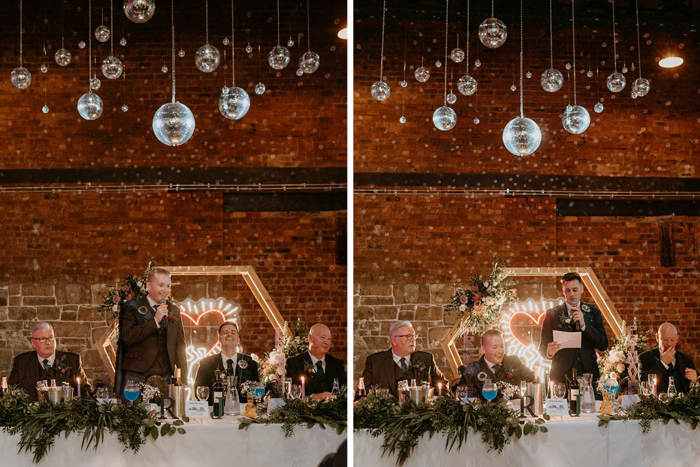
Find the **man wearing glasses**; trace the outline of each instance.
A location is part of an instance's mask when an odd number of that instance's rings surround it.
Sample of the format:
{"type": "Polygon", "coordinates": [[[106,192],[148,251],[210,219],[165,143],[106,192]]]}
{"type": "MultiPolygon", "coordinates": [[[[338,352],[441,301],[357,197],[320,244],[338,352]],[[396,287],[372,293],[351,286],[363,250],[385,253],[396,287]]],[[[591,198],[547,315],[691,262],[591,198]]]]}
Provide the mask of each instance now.
{"type": "Polygon", "coordinates": [[[367,357],[363,375],[366,387],[387,388],[393,395],[397,395],[397,381],[415,379],[418,385],[425,381],[434,386],[441,382],[446,389],[445,378],[437,366],[433,355],[427,352],[416,351],[416,333],[410,321],[398,321],[390,326],[389,333],[391,348],[385,351],[375,353],[367,357]]]}
{"type": "Polygon", "coordinates": [[[32,327],[31,334],[31,345],[36,350],[23,353],[14,358],[12,370],[8,381],[9,385],[14,385],[26,391],[34,401],[38,400],[36,385],[37,381],[55,379],[58,386],[65,382],[76,388],[77,382],[76,378],[80,378],[83,395],[88,392],[89,385],[81,364],[80,357],[77,353],[56,351],[56,342],[52,326],[45,322],[39,322],[32,327]]]}

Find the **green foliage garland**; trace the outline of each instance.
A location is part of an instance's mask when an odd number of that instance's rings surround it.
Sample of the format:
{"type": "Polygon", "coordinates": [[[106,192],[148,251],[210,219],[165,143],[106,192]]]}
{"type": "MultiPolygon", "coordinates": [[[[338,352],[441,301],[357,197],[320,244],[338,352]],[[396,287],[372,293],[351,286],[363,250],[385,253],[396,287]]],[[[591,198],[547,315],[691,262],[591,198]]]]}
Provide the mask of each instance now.
{"type": "Polygon", "coordinates": [[[696,391],[692,391],[687,395],[677,397],[667,400],[663,400],[654,396],[640,396],[640,402],[632,405],[626,413],[609,416],[599,416],[599,426],[607,426],[611,420],[639,420],[640,426],[643,433],[649,433],[652,421],[661,421],[666,425],[672,420],[678,424],[682,421],[688,423],[694,431],[700,422],[700,392],[696,391]]]}

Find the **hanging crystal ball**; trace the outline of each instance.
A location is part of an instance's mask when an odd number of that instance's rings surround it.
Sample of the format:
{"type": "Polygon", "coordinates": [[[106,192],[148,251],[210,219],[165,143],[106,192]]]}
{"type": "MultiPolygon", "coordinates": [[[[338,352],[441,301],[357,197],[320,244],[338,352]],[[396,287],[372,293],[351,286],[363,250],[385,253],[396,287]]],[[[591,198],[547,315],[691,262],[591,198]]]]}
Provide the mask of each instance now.
{"type": "Polygon", "coordinates": [[[78,46],[80,49],[84,49],[86,45],[87,44],[83,41],[79,41],[78,46]]]}
{"type": "Polygon", "coordinates": [[[629,71],[628,70],[627,66],[623,66],[621,70],[623,74],[625,74],[629,71]]]}
{"type": "Polygon", "coordinates": [[[122,47],[123,45],[123,47],[127,45],[127,41],[125,37],[122,37],[119,42],[122,47]]]}
{"type": "Polygon", "coordinates": [[[299,67],[305,74],[310,74],[316,71],[319,67],[320,63],[320,59],[318,54],[311,51],[306,51],[302,56],[299,61],[299,67]]]}
{"type": "Polygon", "coordinates": [[[476,59],[474,63],[474,66],[478,68],[481,67],[482,64],[480,60],[478,59],[476,59]]]}
{"type": "Polygon", "coordinates": [[[178,146],[187,142],[191,137],[195,129],[195,120],[193,115],[188,107],[178,102],[163,104],[156,112],[153,118],[152,125],[153,132],[158,140],[165,145],[174,146],[178,146]]]}
{"type": "Polygon", "coordinates": [[[414,73],[415,79],[419,82],[424,83],[428,81],[430,77],[430,71],[426,68],[423,66],[421,66],[416,69],[414,73]]]}
{"type": "Polygon", "coordinates": [[[255,94],[258,95],[263,95],[266,89],[266,87],[264,83],[260,82],[255,85],[255,94]]]}
{"type": "Polygon", "coordinates": [[[607,88],[612,92],[618,92],[622,91],[625,87],[626,83],[626,79],[623,74],[618,72],[615,72],[608,76],[607,81],[607,88]]]}
{"type": "Polygon", "coordinates": [[[476,125],[478,125],[480,122],[479,118],[477,117],[476,116],[473,120],[473,123],[476,125]]]}
{"type": "Polygon", "coordinates": [[[78,100],[77,109],[81,117],[86,120],[96,120],[102,115],[103,109],[103,103],[101,97],[91,91],[82,95],[78,100]]]}
{"type": "Polygon", "coordinates": [[[457,86],[459,92],[466,96],[472,95],[476,92],[477,88],[477,81],[471,76],[467,74],[459,78],[457,86]]]}
{"type": "Polygon", "coordinates": [[[250,107],[250,99],[246,91],[238,87],[228,88],[225,85],[219,99],[219,110],[224,117],[234,120],[238,120],[245,116],[250,107]]]}
{"type": "Polygon", "coordinates": [[[296,76],[300,77],[303,76],[304,73],[302,69],[298,68],[295,72],[296,76]]]}
{"type": "Polygon", "coordinates": [[[399,120],[399,121],[401,124],[405,124],[407,120],[405,116],[403,115],[402,115],[399,120]]]}
{"type": "Polygon", "coordinates": [[[45,114],[49,113],[49,109],[48,105],[44,105],[42,108],[42,112],[45,114]]]}
{"type": "Polygon", "coordinates": [[[128,19],[135,23],[145,23],[153,17],[155,10],[155,0],[124,0],[123,5],[123,9],[128,19]]]}
{"type": "Polygon", "coordinates": [[[163,65],[161,68],[161,72],[163,73],[167,73],[168,72],[168,68],[167,65],[163,65]]]}
{"type": "Polygon", "coordinates": [[[539,127],[532,119],[521,117],[516,117],[509,122],[505,127],[502,134],[502,138],[505,148],[512,154],[518,156],[526,156],[535,152],[541,143],[541,132],[539,127]]]}
{"type": "Polygon", "coordinates": [[[567,70],[571,70],[572,66],[571,63],[567,62],[565,65],[565,69],[567,70]]]}
{"type": "Polygon", "coordinates": [[[245,52],[249,54],[253,52],[253,48],[250,44],[246,44],[248,45],[245,48],[245,52]]]}
{"type": "Polygon", "coordinates": [[[289,64],[290,60],[290,55],[289,50],[285,47],[278,45],[271,49],[268,55],[268,60],[269,66],[273,69],[278,70],[282,70],[289,64]]]}
{"type": "Polygon", "coordinates": [[[465,56],[465,51],[458,47],[451,50],[450,57],[454,63],[460,63],[464,60],[465,56]]]}
{"type": "Polygon", "coordinates": [[[505,43],[507,36],[507,29],[505,24],[500,19],[494,18],[487,18],[480,24],[478,33],[479,38],[483,45],[489,48],[497,48],[501,46],[505,43]]]}
{"type": "Polygon", "coordinates": [[[185,57],[186,53],[184,49],[180,49],[178,52],[178,57],[183,58],[185,57]]]}
{"type": "Polygon", "coordinates": [[[105,77],[112,80],[117,79],[122,75],[123,69],[123,65],[121,61],[118,57],[114,56],[109,56],[103,60],[101,67],[102,72],[105,77]]]}
{"type": "Polygon", "coordinates": [[[562,121],[563,128],[568,132],[572,134],[581,134],[590,126],[590,116],[588,112],[584,107],[577,105],[573,106],[567,107],[563,114],[562,121]]]}
{"type": "Polygon", "coordinates": [[[527,80],[528,79],[532,78],[532,73],[529,71],[528,71],[525,76],[526,76],[527,80]]]}
{"type": "Polygon", "coordinates": [[[230,43],[230,41],[228,37],[224,37],[223,41],[222,39],[222,43],[224,46],[228,46],[230,43]]]}
{"type": "Polygon", "coordinates": [[[440,68],[442,66],[442,62],[440,60],[436,60],[435,64],[436,68],[440,68]]]}
{"type": "Polygon", "coordinates": [[[563,77],[562,73],[558,70],[553,68],[549,68],[542,73],[540,82],[543,89],[547,92],[554,93],[561,89],[563,82],[563,77]]]}
{"type": "Polygon", "coordinates": [[[513,92],[517,91],[517,88],[513,83],[510,88],[511,91],[513,92]]]}
{"type": "Polygon", "coordinates": [[[40,71],[43,73],[47,73],[48,69],[47,65],[46,64],[42,64],[40,67],[40,71]]]}
{"type": "Polygon", "coordinates": [[[440,106],[433,114],[433,120],[434,126],[438,129],[442,131],[447,131],[452,129],[456,124],[457,120],[457,116],[455,111],[451,108],[447,106],[440,106]]]}
{"type": "Polygon", "coordinates": [[[593,76],[593,72],[590,70],[588,70],[586,74],[586,75],[588,78],[592,78],[593,76]]]}
{"type": "Polygon", "coordinates": [[[457,96],[451,91],[447,94],[446,99],[447,103],[450,104],[454,104],[457,100],[457,96]]]}
{"type": "Polygon", "coordinates": [[[129,109],[127,105],[125,104],[124,103],[121,107],[122,112],[128,112],[129,109]]]}
{"type": "Polygon", "coordinates": [[[288,48],[289,47],[293,47],[295,43],[293,39],[290,37],[287,43],[288,48]]]}
{"type": "Polygon", "coordinates": [[[632,87],[633,91],[636,92],[639,97],[643,97],[643,96],[647,95],[650,89],[650,85],[649,81],[645,78],[639,77],[633,82],[632,87]]]}
{"type": "Polygon", "coordinates": [[[103,25],[99,25],[95,30],[94,35],[97,41],[104,43],[105,42],[109,40],[110,36],[110,32],[109,28],[103,25]]]}
{"type": "Polygon", "coordinates": [[[220,61],[220,55],[218,49],[214,46],[210,44],[203,44],[195,53],[194,60],[197,69],[202,72],[207,73],[213,72],[219,65],[220,61]]]}
{"type": "Polygon", "coordinates": [[[72,55],[67,49],[61,48],[56,51],[54,55],[55,60],[56,64],[63,67],[68,66],[71,62],[72,55]]]}
{"type": "Polygon", "coordinates": [[[16,68],[12,70],[11,75],[11,81],[12,85],[19,89],[25,89],[29,87],[32,81],[32,76],[28,69],[22,66],[16,68]]]}
{"type": "Polygon", "coordinates": [[[633,90],[631,92],[631,97],[632,99],[636,99],[638,96],[637,92],[633,90]]]}
{"type": "Polygon", "coordinates": [[[371,94],[373,98],[381,102],[385,100],[389,97],[390,93],[390,87],[386,82],[382,81],[378,81],[372,84],[371,90],[371,94]]]}
{"type": "Polygon", "coordinates": [[[600,102],[599,102],[594,105],[594,111],[597,113],[602,113],[604,109],[604,105],[600,102]]]}
{"type": "Polygon", "coordinates": [[[399,82],[399,83],[402,88],[406,88],[408,84],[406,80],[403,80],[399,82]]]}
{"type": "Polygon", "coordinates": [[[101,86],[101,82],[100,79],[95,76],[94,77],[90,79],[89,83],[90,89],[94,90],[98,90],[101,86]]]}

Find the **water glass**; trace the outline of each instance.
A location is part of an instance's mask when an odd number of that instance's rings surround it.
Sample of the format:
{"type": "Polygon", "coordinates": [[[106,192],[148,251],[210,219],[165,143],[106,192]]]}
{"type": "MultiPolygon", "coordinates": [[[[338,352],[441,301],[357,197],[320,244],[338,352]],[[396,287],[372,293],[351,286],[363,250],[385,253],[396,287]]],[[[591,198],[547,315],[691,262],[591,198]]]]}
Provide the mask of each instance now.
{"type": "Polygon", "coordinates": [[[284,397],[291,398],[292,388],[292,378],[288,377],[284,377],[282,381],[283,385],[283,393],[284,397]]]}
{"type": "Polygon", "coordinates": [[[291,393],[291,398],[296,399],[300,399],[302,394],[302,388],[300,384],[292,384],[291,390],[290,395],[291,393]]]}
{"type": "Polygon", "coordinates": [[[455,395],[457,399],[458,400],[464,403],[468,403],[469,392],[468,388],[466,385],[462,385],[457,387],[455,391],[455,395]]]}
{"type": "Polygon", "coordinates": [[[209,391],[210,391],[208,386],[197,386],[195,392],[196,397],[198,401],[208,400],[209,396],[209,391]]]}
{"type": "Polygon", "coordinates": [[[647,382],[642,381],[640,384],[640,388],[643,395],[648,396],[652,394],[651,385],[647,382]]]}

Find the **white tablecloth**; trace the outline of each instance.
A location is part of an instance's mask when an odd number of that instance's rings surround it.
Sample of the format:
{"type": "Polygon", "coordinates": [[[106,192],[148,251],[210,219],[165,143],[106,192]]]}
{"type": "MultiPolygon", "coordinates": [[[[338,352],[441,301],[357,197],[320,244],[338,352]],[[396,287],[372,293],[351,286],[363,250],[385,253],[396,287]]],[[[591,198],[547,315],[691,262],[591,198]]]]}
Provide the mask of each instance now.
{"type": "MultiPolygon", "coordinates": [[[[573,466],[589,467],[612,466],[637,467],[654,466],[663,467],[700,466],[700,428],[693,431],[685,422],[678,425],[671,421],[667,426],[660,422],[654,422],[649,433],[642,434],[638,421],[611,421],[607,427],[598,427],[596,415],[583,415],[577,419],[568,417],[547,422],[548,432],[523,437],[519,440],[512,439],[501,453],[489,451],[478,433],[471,433],[459,451],[455,448],[449,452],[445,449],[445,436],[436,434],[432,439],[424,436],[404,466],[409,467],[437,466],[441,467],[492,466],[505,467],[514,466],[558,467],[573,466]]],[[[382,437],[372,438],[364,429],[354,433],[354,465],[358,467],[381,466],[392,467],[396,465],[396,456],[382,456],[382,437]]]]}
{"type": "MultiPolygon", "coordinates": [[[[98,467],[134,467],[142,465],[157,466],[166,465],[175,466],[218,467],[234,465],[248,467],[258,466],[315,467],[327,453],[335,452],[348,433],[339,436],[333,429],[308,428],[297,426],[292,437],[286,439],[280,425],[252,425],[245,430],[238,430],[238,417],[226,417],[220,420],[212,420],[201,423],[192,422],[184,426],[187,432],[183,435],[177,434],[154,441],[149,439],[137,454],[123,450],[115,435],[107,435],[96,451],[92,449],[83,452],[80,447],[82,436],[71,435],[68,439],[59,437],[40,465],[83,467],[93,466],[98,467]]],[[[3,467],[18,466],[33,466],[31,454],[17,454],[19,436],[12,436],[0,431],[0,463],[3,467]]]]}

